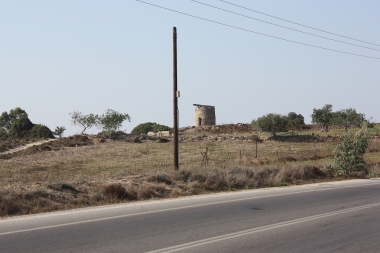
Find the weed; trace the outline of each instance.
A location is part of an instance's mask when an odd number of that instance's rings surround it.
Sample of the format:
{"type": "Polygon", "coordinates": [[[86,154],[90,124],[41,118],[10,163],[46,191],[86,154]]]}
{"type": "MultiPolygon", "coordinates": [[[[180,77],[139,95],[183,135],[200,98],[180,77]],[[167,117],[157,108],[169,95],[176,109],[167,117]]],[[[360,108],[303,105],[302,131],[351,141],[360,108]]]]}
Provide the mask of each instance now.
{"type": "Polygon", "coordinates": [[[279,182],[276,182],[270,183],[265,186],[269,187],[278,187],[287,186],[288,184],[287,182],[283,181],[279,182]]]}
{"type": "Polygon", "coordinates": [[[118,184],[112,184],[105,186],[103,189],[103,193],[106,198],[115,199],[122,199],[127,195],[127,191],[126,190],[122,185],[118,184]]]}

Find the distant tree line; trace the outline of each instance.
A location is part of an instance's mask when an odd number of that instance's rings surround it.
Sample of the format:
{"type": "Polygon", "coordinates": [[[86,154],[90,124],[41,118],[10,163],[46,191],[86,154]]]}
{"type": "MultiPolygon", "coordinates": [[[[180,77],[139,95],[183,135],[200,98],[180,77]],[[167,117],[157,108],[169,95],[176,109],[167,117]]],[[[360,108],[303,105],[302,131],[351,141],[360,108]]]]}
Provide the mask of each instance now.
{"type": "MultiPolygon", "coordinates": [[[[35,124],[31,122],[25,110],[18,107],[7,112],[3,112],[0,116],[0,140],[15,138],[54,138],[54,136],[62,137],[63,133],[66,129],[64,126],[57,127],[53,132],[47,126],[40,124],[35,124]]],[[[329,131],[330,126],[336,126],[342,128],[347,132],[350,127],[359,127],[365,122],[369,123],[364,114],[356,112],[353,108],[344,109],[333,113],[331,104],[327,104],[319,109],[314,108],[311,116],[312,123],[320,125],[322,131],[329,131]]],[[[70,113],[72,124],[78,126],[82,127],[81,134],[84,134],[87,129],[96,126],[102,129],[101,134],[106,135],[111,135],[118,131],[125,120],[130,122],[131,118],[128,113],[120,113],[109,108],[105,113],[100,115],[91,113],[87,115],[77,111],[70,113]]],[[[303,115],[291,112],[285,115],[270,113],[256,119],[252,120],[251,125],[253,128],[270,133],[274,136],[279,132],[283,132],[291,130],[300,130],[305,125],[303,115]]],[[[146,134],[150,131],[154,132],[161,131],[167,131],[172,128],[152,122],[146,122],[135,127],[131,132],[132,135],[146,134]]],[[[374,125],[368,124],[368,129],[374,125]]]]}
{"type": "Polygon", "coordinates": [[[7,112],[3,112],[0,116],[0,140],[12,139],[27,138],[54,138],[53,132],[46,126],[41,124],[36,124],[32,123],[27,114],[25,110],[18,107],[7,112]]]}
{"type": "Polygon", "coordinates": [[[128,114],[124,113],[120,113],[116,111],[111,109],[107,109],[105,113],[100,115],[96,114],[92,114],[84,115],[83,113],[76,111],[70,113],[71,119],[72,124],[78,126],[82,127],[81,134],[84,134],[86,130],[94,126],[96,126],[102,130],[100,134],[107,136],[111,136],[117,132],[122,125],[125,120],[127,120],[130,122],[131,118],[128,114]]]}
{"type": "MultiPolygon", "coordinates": [[[[73,125],[80,126],[82,129],[80,134],[84,134],[86,130],[95,126],[103,130],[99,134],[107,136],[111,136],[117,134],[121,132],[125,134],[125,133],[119,130],[125,120],[130,122],[131,118],[128,114],[124,113],[120,113],[109,108],[104,114],[100,115],[91,113],[86,115],[80,112],[76,111],[70,113],[71,117],[71,121],[73,125]]],[[[168,131],[172,129],[170,127],[153,122],[148,122],[137,125],[129,134],[134,135],[146,134],[149,132],[168,131]]]]}
{"type": "MultiPolygon", "coordinates": [[[[312,123],[320,125],[322,131],[328,132],[331,126],[335,126],[344,129],[347,134],[348,129],[352,127],[359,127],[365,122],[369,123],[366,119],[364,114],[356,112],[356,110],[352,108],[344,109],[339,111],[333,112],[331,104],[325,104],[322,108],[318,109],[314,108],[311,116],[312,120],[312,123]]],[[[274,137],[279,132],[283,132],[291,130],[297,130],[301,129],[303,125],[305,125],[303,116],[294,112],[290,112],[288,115],[284,115],[272,113],[267,114],[252,121],[251,124],[253,128],[258,129],[262,131],[271,133],[274,137]]],[[[368,127],[371,127],[371,124],[368,124],[368,127]]]]}
{"type": "Polygon", "coordinates": [[[344,109],[339,111],[333,112],[331,104],[326,104],[320,109],[313,108],[313,114],[311,115],[312,119],[312,123],[315,123],[321,125],[321,131],[328,132],[331,126],[335,126],[344,129],[347,134],[348,129],[352,127],[360,127],[363,123],[367,121],[364,114],[356,112],[356,110],[352,108],[344,109]]]}

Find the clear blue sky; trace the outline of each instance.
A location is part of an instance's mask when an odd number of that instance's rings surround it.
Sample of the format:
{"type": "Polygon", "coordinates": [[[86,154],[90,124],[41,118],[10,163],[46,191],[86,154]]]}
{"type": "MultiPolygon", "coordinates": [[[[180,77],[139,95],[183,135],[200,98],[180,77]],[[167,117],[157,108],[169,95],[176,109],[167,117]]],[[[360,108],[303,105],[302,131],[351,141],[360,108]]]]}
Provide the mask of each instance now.
{"type": "MultiPolygon", "coordinates": [[[[172,29],[175,25],[178,30],[178,88],[181,92],[179,103],[180,127],[193,125],[194,103],[216,106],[217,124],[230,123],[246,123],[267,113],[287,114],[292,111],[303,114],[307,123],[314,108],[320,108],[326,103],[332,104],[334,111],[351,107],[378,122],[380,118],[379,104],[380,60],[355,56],[309,47],[223,26],[154,7],[133,0],[113,1],[37,1],[0,0],[0,113],[18,107],[26,110],[32,122],[44,124],[52,129],[62,125],[67,128],[66,135],[79,133],[81,129],[70,124],[70,113],[76,110],[87,114],[91,113],[100,114],[109,108],[130,114],[132,121],[123,125],[122,130],[129,132],[138,124],[150,121],[172,126],[172,29]]],[[[380,45],[380,0],[262,0],[258,1],[228,0],[248,8],[320,29],[380,45]]],[[[380,58],[380,46],[368,44],[335,36],[292,24],[253,12],[237,8],[217,0],[198,0],[203,2],[256,18],[323,36],[376,49],[372,50],[322,39],[277,27],[214,9],[186,0],[145,0],[150,3],[257,32],[322,47],[380,58]]],[[[95,128],[88,132],[93,133],[100,131],[95,128]]]]}

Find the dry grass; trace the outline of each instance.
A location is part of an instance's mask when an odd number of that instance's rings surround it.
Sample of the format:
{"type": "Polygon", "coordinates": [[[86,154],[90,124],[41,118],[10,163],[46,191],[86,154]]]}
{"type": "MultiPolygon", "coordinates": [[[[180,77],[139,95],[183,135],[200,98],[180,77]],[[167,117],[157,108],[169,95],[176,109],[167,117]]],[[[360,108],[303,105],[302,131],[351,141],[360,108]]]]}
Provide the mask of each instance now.
{"type": "MultiPolygon", "coordinates": [[[[332,140],[320,142],[316,141],[293,142],[275,141],[268,141],[258,144],[257,158],[255,144],[250,141],[210,141],[180,142],[180,171],[173,171],[173,158],[172,143],[158,143],[151,141],[144,141],[140,143],[107,140],[94,145],[44,149],[49,151],[42,151],[0,160],[0,216],[27,214],[137,200],[184,196],[219,191],[247,189],[308,183],[334,179],[324,168],[333,163],[331,155],[338,142],[332,140]]],[[[370,145],[373,149],[365,156],[372,177],[380,174],[380,155],[376,148],[378,140],[373,140],[370,145]]],[[[351,175],[361,177],[368,175],[351,175]]]]}
{"type": "Polygon", "coordinates": [[[103,180],[99,178],[78,178],[69,183],[65,182],[46,182],[42,184],[23,185],[18,183],[2,188],[0,200],[0,215],[4,216],[20,214],[27,214],[51,211],[103,204],[130,201],[191,195],[218,191],[248,189],[285,185],[280,183],[292,184],[300,181],[311,182],[324,179],[326,174],[313,167],[299,167],[289,167],[286,171],[282,169],[265,168],[257,169],[238,167],[230,169],[190,170],[148,173],[148,174],[103,180]]]}

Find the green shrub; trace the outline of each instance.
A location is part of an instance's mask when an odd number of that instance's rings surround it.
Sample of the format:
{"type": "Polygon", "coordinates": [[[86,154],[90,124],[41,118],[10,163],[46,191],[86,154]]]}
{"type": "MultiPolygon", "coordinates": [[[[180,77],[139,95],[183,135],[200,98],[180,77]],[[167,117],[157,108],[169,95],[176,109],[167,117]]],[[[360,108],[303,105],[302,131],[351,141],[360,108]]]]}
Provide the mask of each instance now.
{"type": "Polygon", "coordinates": [[[368,146],[369,142],[369,138],[368,129],[366,125],[355,134],[352,131],[343,136],[341,142],[339,143],[334,151],[335,155],[334,160],[337,166],[335,175],[347,175],[353,172],[365,171],[365,166],[364,155],[368,146]]]}
{"type": "Polygon", "coordinates": [[[140,124],[134,128],[131,132],[131,135],[135,135],[146,134],[149,132],[166,131],[172,130],[171,129],[171,128],[167,126],[158,124],[154,122],[145,122],[147,123],[140,124]]]}
{"type": "Polygon", "coordinates": [[[286,131],[286,128],[288,124],[288,117],[283,115],[270,113],[266,115],[265,115],[254,120],[252,120],[251,125],[253,129],[261,129],[262,131],[272,133],[273,137],[274,135],[275,137],[277,132],[286,131]]]}
{"type": "Polygon", "coordinates": [[[54,138],[52,131],[47,127],[43,125],[39,124],[35,124],[29,132],[29,137],[34,138],[54,138]]]}
{"type": "Polygon", "coordinates": [[[53,135],[59,136],[59,138],[61,138],[63,134],[63,132],[67,129],[63,126],[59,127],[58,125],[53,133],[53,135]]]}
{"type": "Polygon", "coordinates": [[[123,131],[119,130],[119,131],[112,132],[106,131],[102,131],[97,134],[98,136],[106,138],[109,138],[113,140],[122,139],[126,137],[127,135],[128,134],[123,131]]]}

